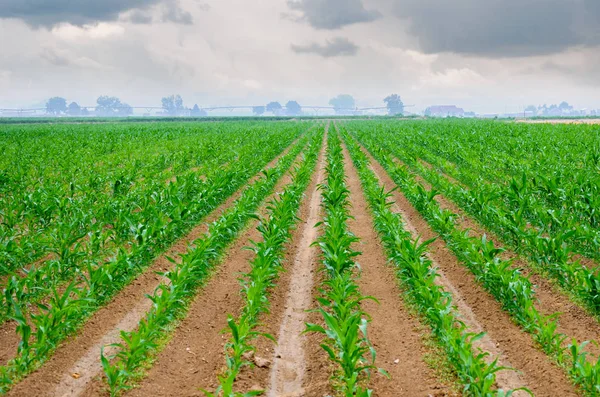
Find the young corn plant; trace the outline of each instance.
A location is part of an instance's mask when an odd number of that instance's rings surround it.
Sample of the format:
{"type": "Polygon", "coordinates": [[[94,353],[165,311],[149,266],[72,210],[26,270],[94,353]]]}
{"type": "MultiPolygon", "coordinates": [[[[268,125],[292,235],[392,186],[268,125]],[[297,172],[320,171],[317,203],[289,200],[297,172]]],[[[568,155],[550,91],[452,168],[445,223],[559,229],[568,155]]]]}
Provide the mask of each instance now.
{"type": "MultiPolygon", "coordinates": [[[[421,242],[413,237],[405,228],[399,214],[392,211],[391,193],[385,191],[369,166],[369,160],[352,138],[344,132],[344,138],[352,159],[357,169],[374,221],[374,225],[385,247],[392,264],[396,267],[398,278],[407,291],[406,298],[421,315],[424,322],[428,324],[447,357],[463,387],[464,394],[471,396],[510,396],[514,390],[499,390],[495,389],[496,373],[507,368],[499,366],[495,360],[488,363],[486,353],[478,352],[472,344],[484,335],[468,333],[464,324],[457,319],[450,294],[435,282],[437,274],[426,254],[429,245],[433,240],[421,242]]],[[[433,194],[428,194],[424,202],[433,203],[433,194]]],[[[443,216],[444,223],[448,223],[448,218],[443,216]]]]}
{"type": "MultiPolygon", "coordinates": [[[[534,291],[531,282],[516,269],[512,268],[510,261],[501,260],[498,255],[501,251],[484,237],[480,239],[470,236],[466,230],[462,230],[456,224],[438,223],[443,211],[436,202],[430,201],[430,195],[425,193],[426,189],[417,182],[413,174],[405,167],[394,163],[390,156],[380,155],[386,151],[380,148],[372,154],[379,159],[406,196],[421,213],[428,222],[444,239],[453,252],[471,271],[491,295],[495,297],[524,330],[529,332],[545,353],[551,357],[563,368],[569,367],[573,360],[568,353],[564,344],[567,336],[557,331],[557,314],[544,316],[536,309],[534,291]]],[[[570,370],[569,374],[574,383],[579,386],[585,385],[588,381],[570,370]]],[[[594,363],[587,372],[593,381],[595,368],[600,368],[600,363],[594,363]]]]}
{"type": "Polygon", "coordinates": [[[360,254],[350,246],[359,240],[347,230],[347,222],[350,217],[349,210],[348,189],[346,185],[343,165],[344,160],[339,137],[330,131],[327,150],[326,183],[319,187],[322,192],[323,206],[325,214],[324,219],[319,225],[323,234],[315,244],[320,247],[326,280],[320,289],[319,308],[315,310],[322,316],[324,325],[306,324],[306,332],[316,332],[325,335],[326,339],[321,346],[327,353],[331,361],[337,364],[338,370],[334,376],[333,386],[342,396],[369,396],[373,392],[366,387],[372,371],[377,369],[374,364],[376,353],[368,338],[367,332],[368,316],[361,308],[361,301],[372,298],[361,294],[355,281],[357,266],[353,258],[360,254]]]}
{"type": "Polygon", "coordinates": [[[300,166],[294,169],[291,183],[267,206],[267,215],[261,219],[257,228],[261,235],[262,241],[252,243],[252,249],[255,255],[251,262],[251,271],[243,275],[240,281],[245,304],[238,319],[228,316],[228,328],[224,331],[232,334],[225,348],[226,370],[218,376],[219,385],[214,392],[204,391],[205,395],[210,396],[242,397],[260,395],[262,391],[239,392],[234,389],[236,379],[243,367],[253,365],[246,357],[250,353],[255,351],[254,339],[261,336],[274,340],[271,335],[257,332],[260,316],[269,312],[269,294],[282,270],[285,245],[290,240],[292,229],[299,220],[296,216],[303,194],[307,187],[314,171],[324,134],[320,133],[315,135],[300,166]]]}
{"type": "MultiPolygon", "coordinates": [[[[122,391],[131,387],[131,383],[142,376],[141,369],[157,352],[161,339],[165,337],[172,323],[185,315],[190,302],[198,290],[207,280],[212,273],[226,247],[235,240],[250,219],[255,217],[254,213],[260,204],[271,192],[277,182],[290,167],[304,145],[298,145],[280,159],[275,168],[263,171],[263,176],[246,188],[239,199],[217,220],[209,225],[209,230],[203,237],[195,241],[188,251],[181,256],[181,263],[175,263],[175,267],[162,275],[169,281],[161,283],[154,293],[149,297],[154,303],[135,331],[121,333],[122,342],[113,345],[118,351],[115,356],[102,358],[111,362],[104,366],[107,377],[113,383],[109,384],[110,395],[117,395],[122,391]]],[[[236,331],[238,337],[243,336],[236,331]]]]}
{"type": "MultiPolygon", "coordinates": [[[[23,317],[30,328],[37,330],[34,336],[28,336],[30,340],[21,344],[24,348],[17,351],[17,355],[6,364],[0,367],[0,392],[9,390],[13,384],[45,361],[53,352],[63,339],[71,335],[96,311],[150,264],[153,258],[165,250],[174,241],[227,198],[255,172],[277,154],[278,145],[266,146],[259,156],[255,147],[248,146],[239,162],[234,163],[230,169],[216,170],[202,182],[200,191],[190,190],[190,215],[184,223],[172,222],[171,226],[155,228],[153,221],[140,228],[136,228],[139,238],[129,246],[120,246],[110,259],[87,262],[84,267],[75,270],[76,280],[66,285],[52,284],[45,303],[36,314],[23,317]],[[58,295],[55,291],[69,291],[58,295]]],[[[23,290],[18,277],[12,276],[10,283],[12,289],[6,290],[3,296],[10,305],[12,313],[17,306],[23,312],[30,301],[29,289],[23,290]]],[[[306,144],[309,136],[303,135],[284,158],[288,165],[306,144]]],[[[153,194],[155,205],[165,205],[161,211],[166,211],[172,206],[164,200],[168,195],[169,189],[153,194]]],[[[131,339],[132,350],[143,351],[150,341],[131,339]],[[137,347],[136,342],[143,346],[137,347]]],[[[245,214],[239,214],[228,219],[229,223],[237,224],[237,217],[244,218],[245,214]]],[[[165,312],[164,318],[171,316],[170,312],[165,312]]],[[[47,279],[40,271],[39,276],[47,279]]],[[[262,184],[259,192],[265,190],[262,184]]],[[[273,183],[273,178],[269,178],[269,183],[273,183]]],[[[177,194],[184,194],[179,189],[177,194]]],[[[184,190],[189,188],[179,186],[184,190]]]]}

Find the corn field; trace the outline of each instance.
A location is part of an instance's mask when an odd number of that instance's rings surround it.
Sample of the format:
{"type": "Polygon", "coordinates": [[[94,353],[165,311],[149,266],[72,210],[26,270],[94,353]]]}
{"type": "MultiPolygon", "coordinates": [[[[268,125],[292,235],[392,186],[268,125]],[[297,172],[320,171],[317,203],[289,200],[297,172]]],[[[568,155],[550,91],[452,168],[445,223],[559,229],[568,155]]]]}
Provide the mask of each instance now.
{"type": "Polygon", "coordinates": [[[2,125],[0,139],[0,393],[9,396],[475,396],[600,396],[600,143],[600,126],[469,120],[349,119],[332,120],[163,122],[2,125]]]}

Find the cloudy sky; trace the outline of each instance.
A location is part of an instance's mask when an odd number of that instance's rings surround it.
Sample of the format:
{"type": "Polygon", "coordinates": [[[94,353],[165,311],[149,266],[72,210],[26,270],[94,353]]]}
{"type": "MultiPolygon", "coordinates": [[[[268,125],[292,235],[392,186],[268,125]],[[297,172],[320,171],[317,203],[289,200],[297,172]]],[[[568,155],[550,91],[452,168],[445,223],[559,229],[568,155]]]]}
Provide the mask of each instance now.
{"type": "Polygon", "coordinates": [[[414,104],[417,111],[433,104],[455,104],[481,113],[517,111],[527,104],[557,103],[565,99],[579,108],[600,108],[600,0],[158,0],[0,0],[0,107],[41,106],[49,96],[63,96],[82,105],[93,105],[99,95],[114,95],[134,106],[159,106],[161,96],[180,93],[186,105],[263,104],[270,100],[298,100],[301,104],[326,105],[331,97],[341,93],[353,94],[360,106],[382,106],[382,98],[391,93],[399,93],[406,104],[414,104]]]}

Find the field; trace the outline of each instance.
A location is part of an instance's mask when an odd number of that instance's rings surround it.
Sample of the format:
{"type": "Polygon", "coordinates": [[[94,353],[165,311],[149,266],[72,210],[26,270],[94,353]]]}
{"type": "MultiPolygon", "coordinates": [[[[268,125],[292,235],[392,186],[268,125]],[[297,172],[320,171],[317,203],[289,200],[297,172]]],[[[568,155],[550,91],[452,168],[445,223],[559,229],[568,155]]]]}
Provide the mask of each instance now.
{"type": "Polygon", "coordinates": [[[9,396],[390,396],[600,396],[600,273],[600,125],[558,124],[465,120],[385,120],[267,120],[0,125],[0,300],[0,393],[9,396]]]}

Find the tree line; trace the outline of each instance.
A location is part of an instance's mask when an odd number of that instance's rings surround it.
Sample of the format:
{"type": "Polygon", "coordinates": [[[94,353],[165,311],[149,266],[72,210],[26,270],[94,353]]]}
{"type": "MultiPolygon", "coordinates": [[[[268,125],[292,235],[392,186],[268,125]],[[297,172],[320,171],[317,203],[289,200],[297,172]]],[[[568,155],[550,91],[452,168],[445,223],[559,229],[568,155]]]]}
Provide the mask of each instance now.
{"type": "MultiPolygon", "coordinates": [[[[84,116],[94,115],[104,117],[119,117],[133,115],[133,107],[113,96],[101,96],[97,99],[95,108],[91,112],[88,107],[82,107],[74,101],[68,104],[66,99],[61,97],[51,97],[46,104],[46,112],[51,115],[84,116]]],[[[191,108],[186,107],[180,94],[161,98],[161,105],[164,115],[173,116],[184,116],[199,117],[208,116],[207,112],[196,104],[191,108]]],[[[279,116],[299,116],[303,114],[302,106],[296,101],[290,100],[283,107],[280,102],[274,101],[268,103],[264,106],[252,106],[253,115],[260,116],[267,113],[279,116]]],[[[354,97],[347,94],[341,94],[331,99],[328,104],[333,107],[336,114],[341,115],[353,115],[358,113],[354,97]]],[[[399,95],[393,94],[383,99],[390,115],[404,115],[404,105],[399,95]]]]}

